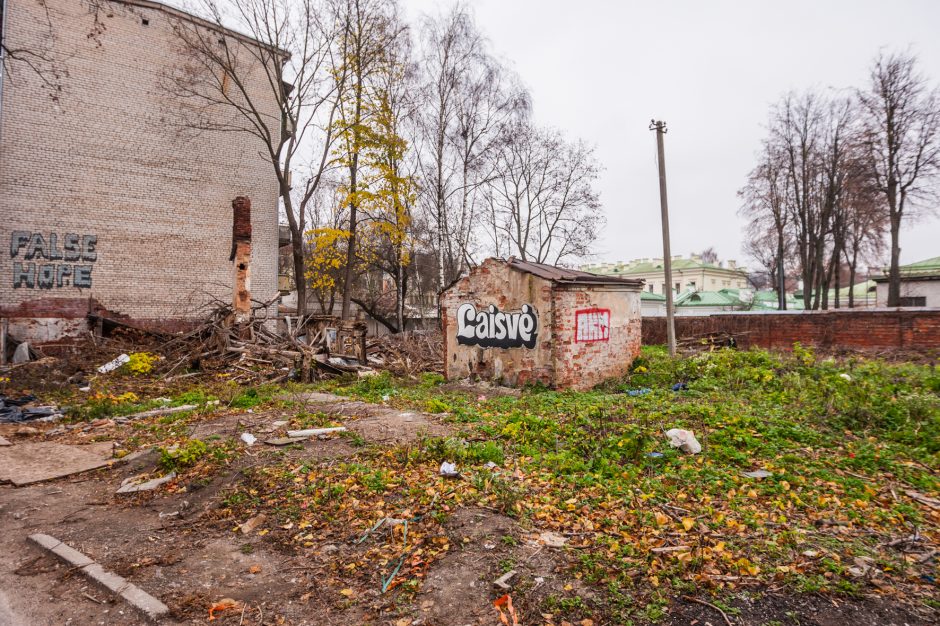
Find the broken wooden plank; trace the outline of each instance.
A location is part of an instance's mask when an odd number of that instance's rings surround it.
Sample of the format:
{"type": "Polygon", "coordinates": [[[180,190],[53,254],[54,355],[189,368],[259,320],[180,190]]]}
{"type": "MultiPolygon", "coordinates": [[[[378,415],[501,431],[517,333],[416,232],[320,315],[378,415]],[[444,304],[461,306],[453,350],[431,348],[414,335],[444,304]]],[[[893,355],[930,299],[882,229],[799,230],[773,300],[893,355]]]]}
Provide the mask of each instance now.
{"type": "Polygon", "coordinates": [[[305,438],[346,431],[346,427],[342,426],[338,427],[321,428],[287,431],[287,436],[290,438],[305,438]]]}
{"type": "Polygon", "coordinates": [[[165,407],[141,412],[125,416],[115,417],[115,421],[124,421],[140,419],[171,414],[193,410],[199,407],[197,405],[182,405],[174,407],[165,407]]]}

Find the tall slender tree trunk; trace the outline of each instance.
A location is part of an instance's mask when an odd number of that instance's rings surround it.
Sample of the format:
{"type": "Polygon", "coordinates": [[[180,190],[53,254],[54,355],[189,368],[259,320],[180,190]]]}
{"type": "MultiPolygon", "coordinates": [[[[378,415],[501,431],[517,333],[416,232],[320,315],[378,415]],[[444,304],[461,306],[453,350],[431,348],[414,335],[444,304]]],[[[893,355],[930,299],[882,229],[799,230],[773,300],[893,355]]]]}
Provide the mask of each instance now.
{"type": "Polygon", "coordinates": [[[777,255],[778,262],[777,265],[777,274],[778,310],[786,310],[786,285],[784,263],[784,237],[782,229],[778,228],[777,255]]]}

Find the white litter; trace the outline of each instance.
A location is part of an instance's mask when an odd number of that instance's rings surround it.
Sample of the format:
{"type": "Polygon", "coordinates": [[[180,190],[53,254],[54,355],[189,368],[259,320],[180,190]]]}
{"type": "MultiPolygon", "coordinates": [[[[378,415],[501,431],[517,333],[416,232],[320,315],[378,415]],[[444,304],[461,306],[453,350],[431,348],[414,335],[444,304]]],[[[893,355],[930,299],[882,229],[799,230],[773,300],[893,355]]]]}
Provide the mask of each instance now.
{"type": "Polygon", "coordinates": [[[440,472],[440,475],[447,477],[458,477],[459,475],[455,464],[450,462],[445,461],[441,464],[439,472],[440,472]]]}
{"type": "Polygon", "coordinates": [[[297,430],[287,430],[287,436],[291,438],[304,438],[330,434],[333,433],[346,431],[346,427],[339,427],[320,428],[297,430]]]}
{"type": "Polygon", "coordinates": [[[131,361],[129,355],[125,353],[119,356],[113,360],[99,367],[97,371],[102,374],[108,373],[131,361]]]}
{"type": "Polygon", "coordinates": [[[844,379],[851,382],[852,378],[849,374],[845,373],[840,373],[839,376],[844,379]]]}
{"type": "Polygon", "coordinates": [[[239,438],[249,446],[251,446],[258,440],[255,436],[250,433],[245,432],[239,438]]]}
{"type": "Polygon", "coordinates": [[[743,476],[756,479],[760,479],[772,476],[773,475],[771,472],[764,470],[754,470],[756,471],[744,472],[742,474],[743,476]]]}
{"type": "Polygon", "coordinates": [[[691,454],[696,454],[700,453],[702,449],[701,445],[695,437],[692,431],[680,429],[670,429],[665,433],[670,439],[671,447],[678,448],[684,452],[691,454]]]}

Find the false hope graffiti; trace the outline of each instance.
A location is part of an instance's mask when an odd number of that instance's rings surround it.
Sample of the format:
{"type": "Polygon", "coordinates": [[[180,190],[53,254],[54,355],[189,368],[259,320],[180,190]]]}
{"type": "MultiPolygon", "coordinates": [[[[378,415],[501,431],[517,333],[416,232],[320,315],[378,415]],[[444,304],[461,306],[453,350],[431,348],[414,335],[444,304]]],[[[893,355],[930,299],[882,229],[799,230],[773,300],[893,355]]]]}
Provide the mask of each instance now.
{"type": "Polygon", "coordinates": [[[493,304],[478,312],[474,304],[464,303],[457,310],[457,344],[487,347],[510,348],[520,347],[533,348],[537,340],[538,328],[538,320],[535,308],[525,303],[518,312],[500,312],[493,304]]]}
{"type": "Polygon", "coordinates": [[[13,261],[13,288],[35,288],[46,289],[66,287],[70,285],[80,288],[90,288],[92,284],[92,265],[73,263],[46,263],[28,262],[34,259],[44,259],[48,261],[58,261],[94,263],[97,259],[97,235],[82,235],[66,233],[60,243],[57,233],[50,233],[47,238],[41,232],[13,231],[10,244],[10,258],[17,259],[22,251],[22,261],[13,261]]]}

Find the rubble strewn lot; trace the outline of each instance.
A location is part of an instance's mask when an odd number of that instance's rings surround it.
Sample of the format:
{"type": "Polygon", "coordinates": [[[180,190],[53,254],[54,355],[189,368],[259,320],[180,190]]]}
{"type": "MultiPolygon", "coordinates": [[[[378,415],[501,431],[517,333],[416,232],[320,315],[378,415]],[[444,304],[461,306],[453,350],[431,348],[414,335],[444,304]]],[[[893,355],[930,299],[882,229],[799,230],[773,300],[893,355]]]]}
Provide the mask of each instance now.
{"type": "Polygon", "coordinates": [[[0,484],[0,623],[5,612],[24,623],[139,624],[142,613],[26,540],[31,533],[51,535],[170,607],[169,623],[205,623],[211,615],[218,624],[495,624],[501,610],[511,621],[505,594],[522,624],[873,624],[930,624],[940,619],[937,576],[940,546],[940,368],[928,359],[913,363],[851,357],[827,360],[799,347],[787,354],[716,349],[672,361],[658,348],[646,348],[628,376],[589,393],[527,388],[520,392],[470,383],[446,384],[438,373],[417,373],[411,360],[384,354],[401,372],[348,373],[312,383],[233,384],[231,371],[181,365],[167,377],[159,360],[135,376],[127,367],[97,375],[96,367],[133,348],[112,342],[89,352],[41,359],[4,373],[0,393],[13,398],[29,392],[66,413],[61,420],[0,424],[0,435],[10,442],[0,453],[42,443],[62,447],[113,444],[114,454],[105,466],[19,487],[0,484]],[[703,448],[697,455],[670,446],[665,430],[690,430],[703,448]],[[346,427],[292,439],[288,432],[346,427]],[[444,462],[456,465],[456,475],[442,475],[444,462]]]}

